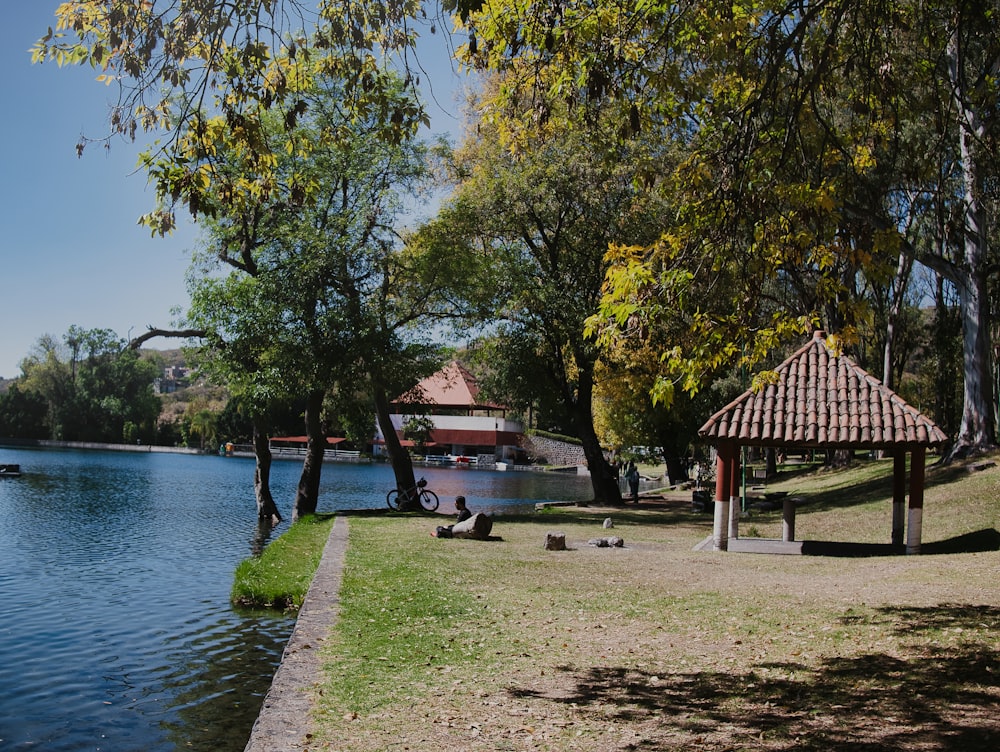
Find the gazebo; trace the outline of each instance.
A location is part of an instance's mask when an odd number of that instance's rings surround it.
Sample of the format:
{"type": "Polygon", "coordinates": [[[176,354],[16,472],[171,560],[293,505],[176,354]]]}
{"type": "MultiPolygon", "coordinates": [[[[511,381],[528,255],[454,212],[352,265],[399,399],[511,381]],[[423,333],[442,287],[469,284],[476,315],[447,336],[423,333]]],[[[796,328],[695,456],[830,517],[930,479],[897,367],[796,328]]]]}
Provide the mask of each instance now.
{"type": "Polygon", "coordinates": [[[784,499],[782,544],[756,549],[738,542],[740,449],[745,446],[805,449],[885,450],[893,456],[892,545],[903,546],[905,529],[905,549],[908,554],[920,553],[926,449],[946,443],[948,437],[930,420],[846,356],[830,347],[823,331],[816,331],[811,340],[775,369],[776,379],[760,391],[748,391],[712,416],[699,431],[699,435],[718,450],[712,550],[767,550],[790,553],[794,550],[795,500],[784,499]],[[906,510],[906,453],[911,452],[908,514],[906,510]]]}

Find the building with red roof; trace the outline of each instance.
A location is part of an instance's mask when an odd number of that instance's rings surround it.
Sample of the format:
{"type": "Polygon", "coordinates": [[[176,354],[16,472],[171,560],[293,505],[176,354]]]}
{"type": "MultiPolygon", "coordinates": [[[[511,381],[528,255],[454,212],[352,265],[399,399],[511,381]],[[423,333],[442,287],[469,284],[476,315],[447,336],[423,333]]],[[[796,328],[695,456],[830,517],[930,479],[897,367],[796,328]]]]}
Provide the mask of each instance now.
{"type": "MultiPolygon", "coordinates": [[[[480,399],[480,389],[474,376],[458,362],[453,361],[437,372],[426,378],[392,402],[392,424],[402,440],[404,426],[410,418],[427,416],[433,424],[427,446],[428,456],[457,461],[483,460],[512,461],[520,450],[519,444],[523,431],[522,423],[507,418],[507,407],[480,399]]],[[[376,449],[384,443],[380,432],[376,439],[376,449]]],[[[412,442],[403,441],[405,446],[412,446],[412,442]]]]}

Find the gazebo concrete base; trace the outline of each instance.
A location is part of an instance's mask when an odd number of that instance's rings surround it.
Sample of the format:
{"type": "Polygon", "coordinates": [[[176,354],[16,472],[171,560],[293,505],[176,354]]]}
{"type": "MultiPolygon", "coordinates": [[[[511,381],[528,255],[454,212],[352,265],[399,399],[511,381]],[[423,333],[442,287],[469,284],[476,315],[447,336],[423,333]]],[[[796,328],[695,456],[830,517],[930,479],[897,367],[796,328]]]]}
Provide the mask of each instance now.
{"type": "Polygon", "coordinates": [[[787,541],[775,539],[749,538],[730,538],[728,544],[728,552],[778,554],[801,555],[803,551],[803,541],[787,541]]]}
{"type": "MultiPolygon", "coordinates": [[[[728,543],[728,552],[838,557],[856,557],[899,556],[910,553],[903,545],[825,541],[784,541],[776,539],[748,538],[729,538],[728,543]]],[[[713,536],[708,536],[692,549],[698,551],[713,551],[713,536]]]]}

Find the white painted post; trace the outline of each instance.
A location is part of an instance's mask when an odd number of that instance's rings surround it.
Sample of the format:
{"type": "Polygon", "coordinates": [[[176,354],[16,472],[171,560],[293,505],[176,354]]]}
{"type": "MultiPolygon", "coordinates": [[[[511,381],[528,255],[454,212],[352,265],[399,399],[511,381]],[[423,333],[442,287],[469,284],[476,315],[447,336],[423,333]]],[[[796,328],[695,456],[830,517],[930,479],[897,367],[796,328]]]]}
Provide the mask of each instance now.
{"type": "Polygon", "coordinates": [[[921,550],[922,518],[922,508],[915,508],[911,506],[908,511],[906,554],[920,554],[921,550]]]}
{"type": "Polygon", "coordinates": [[[714,512],[713,547],[713,551],[726,551],[728,548],[728,532],[727,519],[729,515],[730,506],[730,502],[716,499],[715,503],[714,512]]]}
{"type": "Polygon", "coordinates": [[[729,458],[730,472],[730,478],[729,511],[728,518],[729,532],[728,536],[731,541],[739,538],[739,523],[741,511],[740,494],[740,448],[734,445],[729,458]]]}
{"type": "Polygon", "coordinates": [[[906,492],[905,449],[896,449],[893,458],[894,467],[893,472],[893,488],[891,543],[894,545],[903,546],[904,538],[906,511],[905,513],[906,492]]]}

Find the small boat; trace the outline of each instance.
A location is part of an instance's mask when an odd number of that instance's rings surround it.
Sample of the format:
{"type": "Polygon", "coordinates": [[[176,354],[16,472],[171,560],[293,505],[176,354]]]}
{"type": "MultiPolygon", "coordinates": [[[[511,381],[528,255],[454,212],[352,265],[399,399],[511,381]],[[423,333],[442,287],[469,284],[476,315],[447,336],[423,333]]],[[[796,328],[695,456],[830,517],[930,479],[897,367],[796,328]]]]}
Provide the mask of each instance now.
{"type": "Polygon", "coordinates": [[[21,475],[19,464],[0,464],[0,477],[20,477],[21,475]]]}

